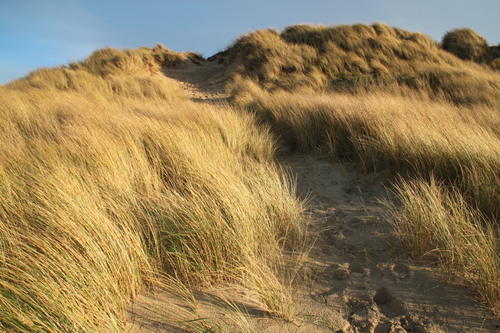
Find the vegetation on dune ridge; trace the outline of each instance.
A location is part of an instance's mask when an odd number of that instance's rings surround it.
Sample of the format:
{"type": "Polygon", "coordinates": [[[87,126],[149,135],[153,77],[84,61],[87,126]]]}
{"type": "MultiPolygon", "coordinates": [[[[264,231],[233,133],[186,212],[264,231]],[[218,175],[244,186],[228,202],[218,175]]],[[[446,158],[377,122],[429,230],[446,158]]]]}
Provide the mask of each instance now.
{"type": "Polygon", "coordinates": [[[88,92],[95,90],[101,91],[103,96],[113,96],[122,92],[128,95],[133,95],[137,97],[156,97],[160,95],[164,98],[172,97],[172,91],[179,91],[174,85],[170,85],[165,90],[159,91],[166,86],[159,82],[157,75],[163,66],[175,67],[190,59],[198,60],[202,57],[194,52],[176,53],[159,44],[153,48],[142,47],[138,49],[122,50],[107,48],[97,50],[86,59],[80,62],[74,62],[67,66],[52,68],[42,68],[31,73],[24,78],[13,81],[7,85],[10,89],[22,90],[33,88],[48,90],[60,90],[88,92]],[[105,79],[99,81],[96,76],[105,79]]]}
{"type": "Polygon", "coordinates": [[[411,92],[445,99],[461,105],[485,104],[498,105],[498,93],[500,89],[498,74],[493,73],[487,68],[472,62],[465,62],[442,49],[439,44],[431,40],[428,36],[390,27],[380,23],[376,23],[370,26],[360,24],[335,26],[331,27],[303,25],[291,26],[280,32],[273,30],[258,30],[238,39],[228,50],[231,57],[241,59],[243,66],[242,75],[251,79],[268,90],[284,89],[291,90],[302,87],[311,87],[317,90],[357,93],[376,90],[399,94],[411,92]]]}

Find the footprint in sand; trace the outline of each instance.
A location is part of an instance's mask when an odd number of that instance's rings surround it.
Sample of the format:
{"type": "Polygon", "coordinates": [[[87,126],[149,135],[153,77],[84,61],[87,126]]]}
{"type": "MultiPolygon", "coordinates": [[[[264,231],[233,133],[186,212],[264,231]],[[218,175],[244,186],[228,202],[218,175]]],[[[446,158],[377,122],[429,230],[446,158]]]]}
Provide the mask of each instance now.
{"type": "Polygon", "coordinates": [[[391,275],[398,281],[406,279],[408,279],[410,275],[410,269],[408,265],[401,263],[397,263],[391,267],[391,275]]]}
{"type": "Polygon", "coordinates": [[[356,273],[360,274],[364,277],[369,277],[371,274],[371,270],[368,268],[363,267],[359,262],[354,262],[349,265],[349,269],[352,273],[356,273]]]}
{"type": "Polygon", "coordinates": [[[380,322],[374,327],[373,333],[405,333],[409,332],[420,333],[444,333],[440,328],[434,325],[430,325],[427,320],[422,320],[414,316],[408,315],[405,316],[391,319],[387,319],[380,322]]]}
{"type": "Polygon", "coordinates": [[[404,315],[406,314],[406,310],[403,303],[397,299],[389,292],[387,288],[383,287],[384,288],[379,288],[373,298],[373,300],[377,305],[381,313],[390,318],[404,315]]]}
{"type": "Polygon", "coordinates": [[[369,295],[364,295],[352,298],[347,300],[347,305],[349,309],[348,319],[353,328],[355,332],[371,332],[376,324],[380,321],[381,315],[378,308],[369,295]]]}
{"type": "Polygon", "coordinates": [[[351,273],[346,264],[338,265],[340,264],[331,264],[325,271],[326,274],[330,274],[333,279],[333,281],[340,281],[348,279],[351,273]]]}
{"type": "Polygon", "coordinates": [[[419,332],[417,333],[432,332],[441,332],[428,326],[428,321],[409,314],[402,301],[398,300],[389,292],[387,288],[383,287],[378,289],[373,297],[369,294],[361,295],[347,299],[346,303],[349,309],[348,320],[351,325],[350,329],[354,332],[394,333],[419,332]]]}

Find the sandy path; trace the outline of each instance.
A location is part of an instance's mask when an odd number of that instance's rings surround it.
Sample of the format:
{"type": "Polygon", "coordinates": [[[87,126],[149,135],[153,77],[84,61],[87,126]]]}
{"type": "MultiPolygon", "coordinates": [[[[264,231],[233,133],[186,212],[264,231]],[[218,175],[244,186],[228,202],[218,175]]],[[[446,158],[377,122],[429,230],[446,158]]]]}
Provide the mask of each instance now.
{"type": "Polygon", "coordinates": [[[227,100],[228,95],[226,94],[225,85],[232,73],[234,72],[236,64],[227,65],[224,56],[219,56],[210,61],[206,60],[188,60],[183,64],[175,68],[163,68],[163,74],[179,85],[182,90],[186,93],[187,97],[197,102],[204,102],[215,103],[227,100]]]}
{"type": "MultiPolygon", "coordinates": [[[[246,320],[255,332],[423,332],[500,332],[500,321],[479,306],[475,295],[462,285],[447,281],[445,276],[434,266],[413,261],[396,247],[381,199],[390,195],[385,189],[388,184],[387,178],[380,174],[363,174],[352,164],[330,162],[319,156],[294,154],[282,157],[280,162],[289,168],[297,179],[297,196],[310,197],[309,210],[312,220],[311,230],[316,241],[310,253],[304,276],[294,290],[294,297],[297,308],[297,321],[292,323],[270,318],[234,288],[206,290],[198,294],[200,315],[230,323],[229,317],[234,317],[219,296],[223,293],[248,312],[246,320]]],[[[201,102],[218,102],[226,99],[224,84],[232,71],[216,61],[197,63],[192,63],[178,69],[165,70],[165,75],[176,81],[191,99],[201,102]]],[[[176,301],[162,293],[154,295],[141,295],[129,310],[128,332],[163,332],[176,330],[163,317],[169,310],[168,304],[176,301]]],[[[223,331],[236,329],[227,327],[223,331]]]]}

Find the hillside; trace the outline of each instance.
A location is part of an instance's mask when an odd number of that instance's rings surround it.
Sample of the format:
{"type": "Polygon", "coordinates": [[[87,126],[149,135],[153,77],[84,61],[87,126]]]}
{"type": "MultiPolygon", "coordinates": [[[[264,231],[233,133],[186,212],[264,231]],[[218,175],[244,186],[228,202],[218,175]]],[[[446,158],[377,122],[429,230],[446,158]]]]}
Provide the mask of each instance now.
{"type": "Polygon", "coordinates": [[[376,90],[405,95],[406,90],[421,95],[445,99],[461,105],[485,104],[498,106],[498,98],[499,85],[498,76],[485,66],[480,66],[470,61],[463,61],[452,54],[444,50],[426,35],[410,32],[377,23],[370,26],[363,25],[324,27],[326,26],[291,26],[280,32],[273,30],[258,30],[240,38],[227,51],[231,59],[241,59],[243,65],[242,76],[252,79],[268,90],[284,89],[289,90],[306,87],[316,90],[349,92],[356,93],[376,90]]]}
{"type": "Polygon", "coordinates": [[[0,329],[15,332],[220,332],[232,331],[275,332],[493,332],[499,329],[500,271],[499,245],[500,169],[500,74],[494,71],[494,59],[489,49],[472,61],[461,59],[427,36],[379,24],[368,26],[290,26],[283,31],[259,30],[241,37],[225,51],[206,59],[195,53],[176,53],[163,46],[122,51],[109,48],[97,51],[85,60],[58,68],[39,70],[0,88],[0,329]]]}

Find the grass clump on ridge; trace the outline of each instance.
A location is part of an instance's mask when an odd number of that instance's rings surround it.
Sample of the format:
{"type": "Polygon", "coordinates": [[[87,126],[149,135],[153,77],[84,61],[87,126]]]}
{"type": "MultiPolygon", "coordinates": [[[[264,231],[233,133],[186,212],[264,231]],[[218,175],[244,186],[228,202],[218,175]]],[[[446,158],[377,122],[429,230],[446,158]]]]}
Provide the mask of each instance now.
{"type": "Polygon", "coordinates": [[[470,60],[478,62],[484,60],[488,47],[486,40],[476,32],[469,28],[464,28],[462,29],[455,29],[447,32],[443,38],[442,43],[442,48],[462,59],[466,60],[470,60]]]}
{"type": "MultiPolygon", "coordinates": [[[[188,285],[244,280],[245,271],[249,271],[262,288],[280,281],[281,250],[285,247],[293,249],[302,243],[305,233],[302,214],[302,203],[295,198],[293,183],[273,161],[276,145],[267,128],[258,127],[253,116],[235,113],[231,108],[196,105],[182,98],[177,88],[164,77],[153,73],[149,62],[151,51],[125,52],[107,49],[70,68],[43,69],[0,88],[0,245],[0,329],[15,332],[32,331],[55,332],[112,332],[124,330],[124,307],[136,294],[157,281],[159,275],[166,274],[188,285]]],[[[286,315],[287,304],[264,303],[270,312],[286,315]]]]}

